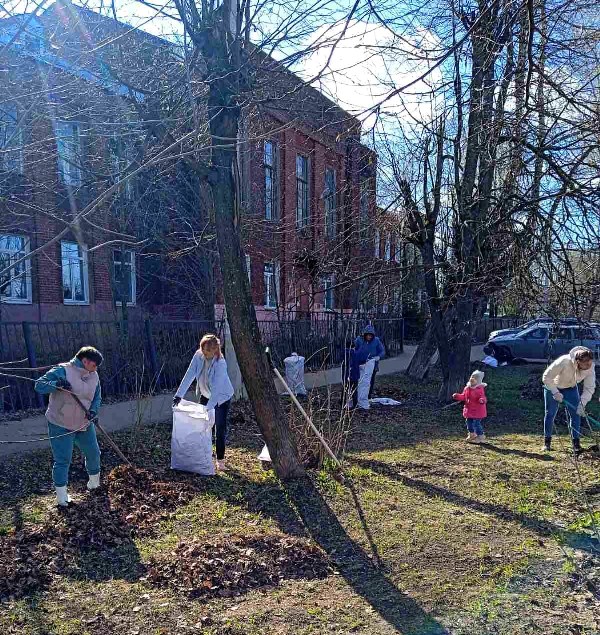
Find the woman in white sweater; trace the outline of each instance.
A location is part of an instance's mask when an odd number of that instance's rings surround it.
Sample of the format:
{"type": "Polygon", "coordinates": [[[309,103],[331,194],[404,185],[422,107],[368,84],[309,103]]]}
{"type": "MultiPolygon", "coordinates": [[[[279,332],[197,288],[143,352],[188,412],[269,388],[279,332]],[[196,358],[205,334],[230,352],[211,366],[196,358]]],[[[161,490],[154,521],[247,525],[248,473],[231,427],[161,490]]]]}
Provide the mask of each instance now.
{"type": "Polygon", "coordinates": [[[585,408],[595,393],[596,381],[593,352],[585,347],[575,347],[566,355],[561,356],[548,366],[543,375],[545,409],[544,430],[545,441],[544,446],[544,451],[550,451],[554,421],[559,408],[559,404],[564,402],[570,422],[570,429],[574,448],[577,453],[581,450],[580,441],[580,426],[581,416],[585,414],[585,408]],[[583,381],[583,390],[580,397],[577,385],[583,381]]]}

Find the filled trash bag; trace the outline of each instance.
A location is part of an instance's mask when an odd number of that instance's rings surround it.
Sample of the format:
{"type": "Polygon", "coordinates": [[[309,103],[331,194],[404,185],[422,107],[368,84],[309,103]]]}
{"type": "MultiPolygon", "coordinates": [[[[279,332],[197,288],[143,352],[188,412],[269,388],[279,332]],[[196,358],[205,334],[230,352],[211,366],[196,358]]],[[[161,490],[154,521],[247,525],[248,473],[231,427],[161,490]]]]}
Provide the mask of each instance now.
{"type": "Polygon", "coordinates": [[[360,366],[360,376],[357,389],[357,407],[363,409],[370,409],[369,394],[371,380],[376,362],[374,359],[369,359],[365,364],[360,366]]]}
{"type": "Polygon", "coordinates": [[[213,475],[215,471],[212,455],[212,428],[214,424],[214,410],[207,411],[206,407],[200,404],[182,399],[179,404],[173,408],[173,425],[171,445],[171,468],[203,475],[213,475]]]}
{"type": "Polygon", "coordinates": [[[288,357],[284,359],[286,383],[296,396],[301,395],[306,397],[307,393],[304,381],[304,376],[305,358],[294,352],[288,357]]]}

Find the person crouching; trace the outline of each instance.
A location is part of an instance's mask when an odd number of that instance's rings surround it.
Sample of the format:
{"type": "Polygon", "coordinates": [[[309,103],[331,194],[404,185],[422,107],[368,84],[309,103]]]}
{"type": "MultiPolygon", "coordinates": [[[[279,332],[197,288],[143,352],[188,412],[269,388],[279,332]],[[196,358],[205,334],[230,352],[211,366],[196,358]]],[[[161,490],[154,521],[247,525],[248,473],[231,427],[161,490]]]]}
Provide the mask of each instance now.
{"type": "Polygon", "coordinates": [[[485,437],[482,422],[487,416],[487,398],[485,392],[487,384],[483,383],[484,373],[481,371],[475,371],[472,374],[463,392],[454,394],[453,399],[464,403],[463,414],[466,422],[468,433],[466,441],[470,443],[480,443],[485,441],[485,437]]]}
{"type": "Polygon", "coordinates": [[[49,394],[49,404],[46,413],[48,424],[48,433],[54,460],[52,474],[58,506],[67,506],[70,501],[67,491],[69,471],[74,445],[78,447],[85,458],[85,466],[89,477],[87,488],[90,492],[100,486],[100,451],[93,422],[96,418],[101,404],[101,389],[97,368],[103,363],[103,355],[97,350],[89,345],[80,349],[74,358],[69,362],[55,366],[36,381],[34,390],[43,395],[49,394]],[[79,400],[86,410],[77,402],[74,396],[79,400]]]}

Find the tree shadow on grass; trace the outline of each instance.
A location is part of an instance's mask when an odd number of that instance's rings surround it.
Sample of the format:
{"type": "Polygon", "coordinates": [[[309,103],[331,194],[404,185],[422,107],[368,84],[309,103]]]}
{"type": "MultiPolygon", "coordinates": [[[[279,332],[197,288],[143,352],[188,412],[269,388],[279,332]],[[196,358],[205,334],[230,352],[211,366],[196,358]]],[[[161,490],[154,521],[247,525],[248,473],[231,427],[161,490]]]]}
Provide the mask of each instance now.
{"type": "MultiPolygon", "coordinates": [[[[262,504],[259,499],[250,499],[249,511],[267,514],[278,521],[283,518],[288,528],[290,516],[303,521],[297,524],[297,529],[302,529],[323,549],[349,586],[368,603],[386,622],[405,635],[444,635],[450,632],[429,614],[414,600],[395,586],[377,566],[379,555],[361,510],[357,510],[362,520],[373,554],[372,558],[348,534],[333,511],[319,492],[310,477],[285,483],[285,489],[277,488],[278,494],[272,492],[269,506],[262,504]]],[[[218,487],[213,493],[226,497],[229,502],[240,503],[237,497],[230,501],[227,494],[237,488],[218,487]]],[[[245,488],[246,478],[238,472],[231,470],[228,475],[245,488]]],[[[212,489],[209,484],[208,491],[212,489]]]]}
{"type": "Polygon", "coordinates": [[[411,488],[422,492],[431,497],[438,497],[452,504],[470,509],[474,511],[494,516],[502,520],[518,523],[544,537],[554,537],[560,542],[572,548],[581,550],[596,554],[600,553],[600,543],[588,534],[566,530],[552,522],[516,513],[500,505],[479,501],[453,492],[447,489],[401,473],[387,464],[376,460],[353,458],[352,462],[411,488]]]}
{"type": "Polygon", "coordinates": [[[488,440],[487,442],[478,444],[481,447],[487,450],[493,451],[499,454],[516,456],[524,458],[540,460],[541,461],[549,462],[553,461],[553,457],[551,455],[531,452],[512,448],[507,448],[495,445],[488,440]]]}

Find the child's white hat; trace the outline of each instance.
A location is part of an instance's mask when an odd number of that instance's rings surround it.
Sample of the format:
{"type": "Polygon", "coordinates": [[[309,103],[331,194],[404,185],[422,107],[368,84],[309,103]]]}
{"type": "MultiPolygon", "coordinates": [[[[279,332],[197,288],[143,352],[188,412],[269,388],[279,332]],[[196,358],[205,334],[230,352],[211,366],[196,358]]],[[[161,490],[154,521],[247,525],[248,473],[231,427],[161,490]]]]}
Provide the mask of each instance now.
{"type": "Polygon", "coordinates": [[[471,377],[476,379],[478,383],[482,383],[484,378],[485,374],[483,371],[477,370],[471,374],[471,377]]]}

